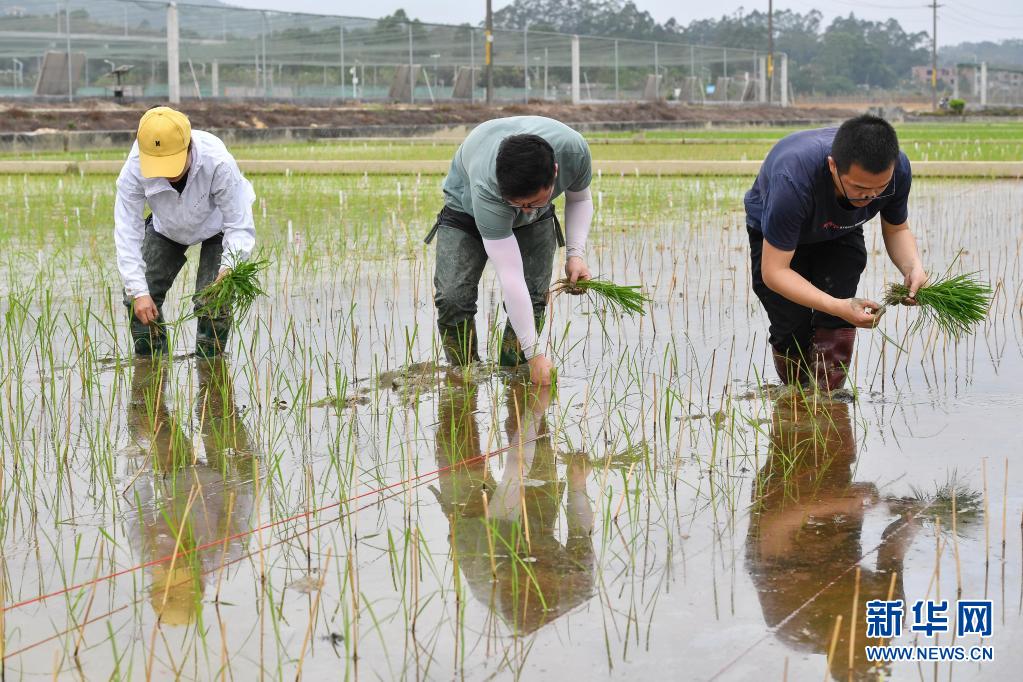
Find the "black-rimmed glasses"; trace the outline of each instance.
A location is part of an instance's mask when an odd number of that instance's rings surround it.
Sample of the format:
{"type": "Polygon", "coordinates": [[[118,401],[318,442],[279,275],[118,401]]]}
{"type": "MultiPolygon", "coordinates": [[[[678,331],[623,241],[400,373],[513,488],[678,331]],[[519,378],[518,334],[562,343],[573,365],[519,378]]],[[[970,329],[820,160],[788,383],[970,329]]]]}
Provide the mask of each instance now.
{"type": "Polygon", "coordinates": [[[893,196],[895,192],[894,181],[894,176],[892,179],[881,193],[874,195],[866,195],[859,197],[850,197],[841,179],[841,175],[837,173],[836,174],[845,199],[850,202],[871,202],[878,199],[887,198],[893,196]]]}

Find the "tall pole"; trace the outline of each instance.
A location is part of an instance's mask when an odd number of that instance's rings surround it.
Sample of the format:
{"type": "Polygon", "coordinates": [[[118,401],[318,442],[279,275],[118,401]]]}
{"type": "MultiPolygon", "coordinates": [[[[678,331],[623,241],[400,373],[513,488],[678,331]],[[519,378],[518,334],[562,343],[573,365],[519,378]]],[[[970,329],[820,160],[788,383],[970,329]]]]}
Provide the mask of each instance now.
{"type": "Polygon", "coordinates": [[[167,57],[168,79],[168,101],[173,104],[180,103],[180,71],[179,60],[180,56],[179,45],[179,23],[178,10],[176,2],[170,2],[167,7],[166,24],[167,57]]]}
{"type": "Polygon", "coordinates": [[[68,86],[68,101],[73,103],[74,92],[72,66],[71,40],[70,11],[69,6],[65,6],[66,51],[66,62],[68,86]]]}
{"type": "Polygon", "coordinates": [[[486,7],[485,32],[485,64],[486,86],[486,96],[485,100],[488,105],[492,103],[493,99],[493,80],[492,57],[493,33],[492,0],[486,0],[486,7]]]}
{"type": "Polygon", "coordinates": [[[936,0],[932,0],[931,6],[932,10],[932,53],[931,76],[932,104],[932,110],[937,110],[937,51],[936,46],[937,24],[937,10],[939,6],[936,0]]]}
{"type": "Polygon", "coordinates": [[[773,77],[773,0],[769,0],[768,19],[768,50],[766,70],[767,96],[767,103],[772,102],[773,77]]]}
{"type": "Polygon", "coordinates": [[[523,45],[524,55],[523,59],[524,73],[524,102],[528,104],[530,87],[529,68],[528,34],[528,22],[525,23],[523,30],[523,45]]]}
{"type": "Polygon", "coordinates": [[[408,45],[409,67],[409,80],[410,94],[409,92],[410,103],[414,103],[414,93],[416,78],[414,71],[413,60],[414,62],[413,51],[413,41],[412,24],[408,23],[408,45]]]}

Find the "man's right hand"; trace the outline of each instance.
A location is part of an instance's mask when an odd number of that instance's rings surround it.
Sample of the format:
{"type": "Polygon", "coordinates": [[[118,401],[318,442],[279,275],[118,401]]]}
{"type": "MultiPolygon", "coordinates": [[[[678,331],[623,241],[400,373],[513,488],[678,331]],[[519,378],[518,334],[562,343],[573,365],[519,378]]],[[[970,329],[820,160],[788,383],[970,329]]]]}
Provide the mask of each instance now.
{"type": "Polygon", "coordinates": [[[530,373],[530,379],[532,383],[543,386],[551,385],[552,379],[553,364],[544,354],[538,354],[528,361],[530,373]]]}
{"type": "Polygon", "coordinates": [[[869,299],[852,297],[847,299],[837,299],[837,309],[832,313],[856,327],[870,329],[876,326],[879,319],[877,312],[881,309],[881,305],[869,299]]]}
{"type": "Polygon", "coordinates": [[[158,318],[159,314],[158,310],[151,296],[147,294],[136,297],[133,302],[133,309],[135,317],[144,325],[149,325],[158,318]]]}

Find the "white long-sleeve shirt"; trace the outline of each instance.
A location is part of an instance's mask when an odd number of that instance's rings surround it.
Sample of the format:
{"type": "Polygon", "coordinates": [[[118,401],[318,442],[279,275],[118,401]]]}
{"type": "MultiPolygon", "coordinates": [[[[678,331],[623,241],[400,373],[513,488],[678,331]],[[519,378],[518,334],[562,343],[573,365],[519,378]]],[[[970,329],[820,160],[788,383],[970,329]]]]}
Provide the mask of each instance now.
{"type": "MultiPolygon", "coordinates": [[[[524,268],[516,237],[510,236],[501,239],[482,239],[489,259],[493,262],[502,291],[509,320],[526,358],[530,359],[540,352],[539,337],[534,318],[531,298],[525,281],[524,268]]],[[[586,243],[594,212],[590,188],[579,191],[565,191],[565,217],[566,245],[566,257],[584,257],[586,243]]]]}
{"type": "Polygon", "coordinates": [[[126,292],[133,297],[149,294],[142,251],[145,233],[144,206],[149,203],[155,231],[173,241],[187,246],[199,243],[223,231],[223,265],[228,266],[249,256],[255,245],[255,230],[252,210],[255,194],[251,184],[242,174],[234,158],[219,138],[205,131],[193,130],[191,137],[190,165],[185,188],[180,195],[165,178],[144,178],[140,168],[138,145],[134,144],[116,182],[117,191],[114,212],[114,236],[118,266],[126,292]]]}

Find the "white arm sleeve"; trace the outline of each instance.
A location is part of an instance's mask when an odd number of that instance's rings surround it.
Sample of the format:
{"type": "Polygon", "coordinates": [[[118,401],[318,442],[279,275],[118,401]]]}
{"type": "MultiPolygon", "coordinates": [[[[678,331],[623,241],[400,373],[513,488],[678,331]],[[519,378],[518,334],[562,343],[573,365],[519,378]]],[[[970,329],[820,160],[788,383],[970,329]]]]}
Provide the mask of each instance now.
{"type": "Polygon", "coordinates": [[[242,175],[233,159],[231,162],[222,164],[215,173],[212,190],[214,202],[223,214],[223,229],[224,233],[222,263],[223,267],[233,267],[236,263],[249,257],[255,245],[255,229],[252,208],[255,196],[251,183],[242,175]]]}
{"type": "Polygon", "coordinates": [[[114,207],[114,238],[118,268],[127,294],[133,298],[149,294],[145,266],[142,254],[142,247],[145,235],[145,221],[143,216],[146,197],[143,189],[126,164],[116,183],[116,195],[114,207]]]}
{"type": "Polygon", "coordinates": [[[503,294],[507,315],[521,346],[523,353],[528,360],[539,353],[538,337],[530,295],[526,284],[522,259],[517,241],[513,235],[497,240],[483,239],[484,247],[488,256],[494,265],[503,294]]]}
{"type": "Polygon", "coordinates": [[[594,209],[590,189],[586,188],[580,192],[566,191],[565,216],[566,244],[566,257],[584,257],[585,248],[594,213],[594,209]]]}

